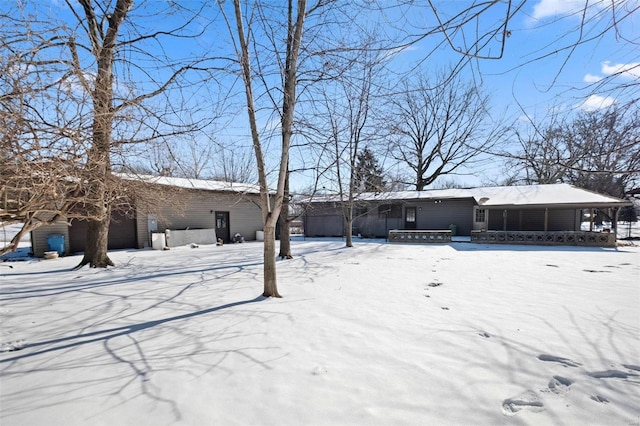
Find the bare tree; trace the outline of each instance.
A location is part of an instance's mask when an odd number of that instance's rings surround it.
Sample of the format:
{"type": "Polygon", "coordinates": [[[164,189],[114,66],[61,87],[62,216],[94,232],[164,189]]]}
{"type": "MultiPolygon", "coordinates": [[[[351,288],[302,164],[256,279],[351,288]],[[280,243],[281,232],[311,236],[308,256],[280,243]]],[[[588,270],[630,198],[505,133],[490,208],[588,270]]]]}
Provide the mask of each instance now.
{"type": "MultiPolygon", "coordinates": [[[[194,36],[185,30],[190,21],[180,23],[178,27],[163,31],[154,30],[147,34],[138,32],[134,25],[127,26],[127,38],[121,34],[125,23],[132,22],[133,0],[107,0],[95,3],[88,0],[79,0],[79,7],[66,1],[77,21],[79,33],[83,32],[89,44],[82,45],[74,38],[70,38],[71,52],[75,74],[84,90],[91,95],[92,107],[91,144],[87,152],[85,169],[87,184],[84,189],[87,199],[88,231],[84,257],[78,266],[103,267],[114,264],[107,255],[109,225],[112,210],[123,197],[118,193],[119,181],[112,176],[112,151],[125,147],[135,141],[133,134],[149,133],[152,139],[157,139],[160,132],[163,137],[183,133],[175,129],[190,126],[177,125],[169,130],[154,128],[143,131],[140,124],[134,124],[132,129],[118,128],[118,124],[125,125],[131,122],[132,115],[126,113],[140,107],[144,119],[139,122],[144,126],[150,126],[146,122],[162,123],[163,127],[173,127],[170,122],[166,121],[167,116],[176,114],[177,97],[172,99],[164,116],[155,114],[148,107],[144,107],[146,101],[164,94],[189,70],[203,69],[199,58],[178,63],[170,62],[149,53],[151,59],[162,63],[164,69],[151,90],[142,92],[130,90],[125,93],[116,90],[116,64],[123,63],[130,67],[134,62],[122,54],[127,51],[141,53],[141,49],[136,48],[137,44],[161,37],[185,37],[194,36]],[[89,53],[88,57],[78,54],[76,46],[89,53]],[[91,80],[86,75],[93,75],[91,80]]],[[[189,14],[191,20],[198,16],[199,10],[189,14]]]]}
{"type": "MultiPolygon", "coordinates": [[[[562,162],[573,163],[574,159],[563,159],[567,153],[564,148],[562,141],[562,133],[560,129],[554,128],[547,128],[542,134],[532,138],[525,138],[517,132],[517,139],[523,151],[521,155],[516,160],[511,162],[515,165],[524,166],[524,171],[525,175],[524,180],[527,184],[535,183],[542,184],[548,184],[562,182],[567,174],[567,168],[562,166],[562,162]]],[[[516,170],[518,174],[523,170],[519,167],[515,167],[510,170],[516,170]]]]}
{"type": "Polygon", "coordinates": [[[81,189],[82,178],[78,171],[87,148],[81,143],[70,143],[82,132],[84,109],[86,98],[72,89],[72,75],[64,58],[58,58],[56,52],[62,42],[57,29],[49,23],[27,15],[18,4],[5,13],[0,14],[0,24],[3,29],[3,36],[0,40],[0,162],[0,222],[4,225],[21,222],[22,227],[9,244],[0,249],[0,254],[15,250],[23,236],[36,228],[59,220],[62,216],[73,217],[78,205],[84,202],[84,195],[81,189]]]}
{"type": "Polygon", "coordinates": [[[219,145],[215,151],[213,162],[215,171],[213,178],[219,180],[234,182],[254,183],[257,181],[256,176],[255,158],[252,153],[243,146],[223,146],[219,145]]]}
{"type": "Polygon", "coordinates": [[[440,74],[440,78],[433,81],[422,75],[414,82],[406,83],[403,93],[391,100],[389,121],[394,140],[392,156],[411,170],[413,174],[413,180],[405,183],[414,185],[416,190],[422,190],[441,176],[457,174],[463,166],[468,166],[479,160],[482,153],[488,151],[498,142],[497,132],[491,128],[490,117],[488,110],[488,98],[472,83],[466,83],[458,77],[453,77],[449,74],[440,74]]]}
{"type": "MultiPolygon", "coordinates": [[[[286,31],[282,38],[286,39],[282,73],[282,99],[280,121],[282,135],[277,185],[273,203],[271,199],[271,191],[268,183],[262,138],[258,128],[254,90],[254,77],[250,53],[255,41],[251,39],[251,25],[256,25],[252,20],[252,11],[261,14],[260,10],[243,9],[240,0],[233,0],[234,20],[228,22],[230,31],[235,43],[245,89],[246,103],[258,174],[258,178],[261,194],[261,205],[264,229],[264,286],[263,297],[281,297],[277,288],[275,252],[275,229],[282,207],[285,191],[289,152],[293,127],[293,121],[296,97],[298,62],[305,19],[312,10],[307,10],[307,0],[288,1],[285,15],[286,31]],[[245,26],[249,27],[249,32],[245,32],[245,26]]],[[[253,51],[256,56],[264,53],[253,51]]],[[[269,53],[281,53],[277,50],[269,53]]]]}
{"type": "Polygon", "coordinates": [[[585,112],[563,118],[556,115],[551,124],[545,125],[530,122],[531,131],[526,138],[521,130],[513,131],[518,137],[520,146],[518,152],[508,155],[508,161],[519,172],[514,177],[528,183],[536,183],[541,184],[566,182],[590,190],[622,198],[626,192],[638,185],[640,174],[640,147],[637,142],[640,137],[640,115],[636,109],[614,107],[608,110],[585,112]]]}
{"type": "Polygon", "coordinates": [[[362,46],[362,50],[353,52],[349,55],[343,55],[342,62],[337,65],[341,70],[339,75],[323,86],[318,98],[322,99],[321,108],[317,113],[316,120],[326,121],[326,126],[319,126],[315,129],[319,134],[318,139],[325,142],[329,154],[327,157],[330,167],[334,171],[331,180],[340,199],[346,224],[346,247],[353,247],[353,222],[355,218],[355,207],[358,195],[369,188],[362,185],[362,173],[358,167],[360,158],[365,149],[371,149],[379,141],[380,135],[374,126],[376,98],[379,94],[381,76],[387,56],[383,51],[374,49],[375,38],[369,38],[362,46]]]}
{"type": "MultiPolygon", "coordinates": [[[[203,63],[203,57],[172,59],[148,47],[164,38],[174,37],[193,38],[203,31],[201,23],[194,23],[200,11],[174,5],[143,3],[134,8],[133,0],[106,0],[97,2],[81,0],[77,3],[65,2],[73,17],[69,22],[51,14],[51,9],[38,6],[1,16],[14,30],[9,48],[12,66],[30,74],[23,85],[3,96],[3,105],[22,105],[23,109],[12,108],[22,115],[22,130],[27,129],[29,137],[5,133],[3,146],[13,149],[20,144],[24,149],[11,155],[11,160],[22,174],[23,182],[28,182],[34,173],[27,169],[29,162],[48,168],[50,172],[36,171],[36,176],[45,176],[76,184],[64,191],[55,186],[57,199],[48,204],[47,217],[82,218],[88,220],[88,233],[85,254],[79,266],[88,264],[96,268],[114,264],[107,255],[108,231],[112,210],[131,210],[131,191],[123,180],[113,176],[112,169],[128,170],[128,160],[136,155],[136,145],[141,142],[155,141],[199,130],[202,123],[199,107],[190,105],[189,117],[182,112],[187,106],[180,98],[178,89],[189,89],[202,80],[184,78],[191,71],[211,71],[203,63]],[[171,28],[157,28],[159,21],[148,27],[150,9],[160,14],[178,11],[185,19],[171,28]],[[135,75],[144,75],[144,81],[137,87],[135,75]],[[22,94],[30,96],[28,104],[20,101],[22,94]],[[72,204],[60,204],[68,194],[72,204]],[[155,103],[154,99],[162,96],[172,97],[155,103]]],[[[37,183],[27,183],[34,194],[39,187],[37,183]]],[[[3,180],[3,190],[12,191],[18,186],[7,186],[3,180]]],[[[41,209],[33,209],[33,213],[43,218],[41,209]]]]}
{"type": "MultiPolygon", "coordinates": [[[[120,28],[133,4],[133,0],[117,0],[112,12],[102,13],[105,9],[96,8],[89,0],[80,0],[84,18],[77,14],[79,22],[83,22],[90,44],[90,51],[96,62],[97,68],[93,87],[89,89],[89,81],[83,81],[84,85],[91,91],[93,104],[92,144],[88,151],[86,170],[91,182],[85,189],[90,203],[87,203],[88,225],[87,239],[84,256],[79,266],[88,264],[92,267],[105,267],[113,264],[107,253],[108,245],[108,234],[112,205],[110,198],[109,184],[111,179],[111,139],[115,113],[113,96],[114,84],[113,68],[114,62],[114,55],[120,28]]],[[[78,58],[75,62],[77,69],[77,75],[84,80],[83,69],[78,58]]],[[[75,8],[69,3],[71,10],[76,12],[75,8]]]]}
{"type": "Polygon", "coordinates": [[[168,140],[151,141],[145,144],[148,148],[144,154],[140,156],[139,163],[128,167],[131,171],[163,176],[171,176],[196,179],[208,179],[225,180],[227,164],[235,164],[232,159],[223,158],[225,150],[216,143],[213,137],[194,134],[186,134],[179,137],[168,140]],[[222,172],[218,172],[218,168],[222,169],[222,172]]]}

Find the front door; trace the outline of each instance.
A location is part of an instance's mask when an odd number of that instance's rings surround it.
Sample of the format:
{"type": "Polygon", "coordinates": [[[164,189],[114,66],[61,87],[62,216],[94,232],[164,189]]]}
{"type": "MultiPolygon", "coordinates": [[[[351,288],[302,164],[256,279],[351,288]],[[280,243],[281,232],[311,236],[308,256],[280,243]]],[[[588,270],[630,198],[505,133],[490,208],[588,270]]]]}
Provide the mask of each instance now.
{"type": "Polygon", "coordinates": [[[473,227],[474,230],[482,230],[486,231],[488,228],[488,215],[489,211],[481,208],[477,206],[474,206],[473,213],[474,218],[473,227]]]}
{"type": "Polygon", "coordinates": [[[404,228],[408,230],[412,230],[416,229],[416,207],[406,207],[405,212],[405,224],[404,228]]]}
{"type": "Polygon", "coordinates": [[[215,224],[216,238],[221,239],[226,243],[230,242],[229,217],[229,212],[215,211],[215,224]]]}

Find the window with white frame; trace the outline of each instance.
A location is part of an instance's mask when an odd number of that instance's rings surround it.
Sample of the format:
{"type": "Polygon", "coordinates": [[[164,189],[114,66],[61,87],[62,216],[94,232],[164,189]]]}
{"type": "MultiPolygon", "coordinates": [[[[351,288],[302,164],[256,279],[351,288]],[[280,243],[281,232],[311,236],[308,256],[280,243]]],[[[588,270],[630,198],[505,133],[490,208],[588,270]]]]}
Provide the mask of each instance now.
{"type": "Polygon", "coordinates": [[[475,222],[478,223],[484,223],[486,220],[486,210],[484,209],[476,209],[475,212],[475,222]]]}

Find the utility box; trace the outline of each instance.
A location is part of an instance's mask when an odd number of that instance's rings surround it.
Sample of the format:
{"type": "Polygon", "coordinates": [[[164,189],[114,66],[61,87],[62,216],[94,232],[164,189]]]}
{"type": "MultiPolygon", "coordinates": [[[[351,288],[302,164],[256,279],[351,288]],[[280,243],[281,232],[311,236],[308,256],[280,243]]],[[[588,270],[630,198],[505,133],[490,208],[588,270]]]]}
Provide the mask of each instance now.
{"type": "Polygon", "coordinates": [[[65,245],[65,236],[61,234],[51,234],[47,236],[47,240],[48,250],[52,252],[52,251],[56,251],[60,257],[66,253],[65,245]]]}
{"type": "Polygon", "coordinates": [[[166,244],[166,238],[165,233],[153,232],[151,233],[152,249],[155,250],[162,250],[165,248],[166,244]]]}

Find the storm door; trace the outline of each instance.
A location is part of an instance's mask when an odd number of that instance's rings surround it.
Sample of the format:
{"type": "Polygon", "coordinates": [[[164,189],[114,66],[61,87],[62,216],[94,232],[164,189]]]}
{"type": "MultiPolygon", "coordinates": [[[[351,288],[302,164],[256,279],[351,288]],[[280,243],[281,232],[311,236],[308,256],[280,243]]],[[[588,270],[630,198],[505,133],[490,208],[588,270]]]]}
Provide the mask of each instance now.
{"type": "Polygon", "coordinates": [[[221,239],[226,243],[230,242],[229,217],[229,212],[215,211],[215,224],[216,238],[221,239]]]}
{"type": "Polygon", "coordinates": [[[405,224],[404,228],[408,230],[412,230],[416,229],[416,207],[406,207],[405,212],[405,224]]]}

